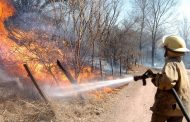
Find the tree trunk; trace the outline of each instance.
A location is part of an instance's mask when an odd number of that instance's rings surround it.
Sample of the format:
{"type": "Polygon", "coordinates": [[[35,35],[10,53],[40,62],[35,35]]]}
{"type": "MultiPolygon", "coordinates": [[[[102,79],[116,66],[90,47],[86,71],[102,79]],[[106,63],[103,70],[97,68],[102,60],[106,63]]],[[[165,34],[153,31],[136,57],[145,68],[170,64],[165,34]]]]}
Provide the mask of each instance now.
{"type": "Polygon", "coordinates": [[[152,55],[151,53],[152,57],[152,67],[154,67],[154,65],[155,59],[154,61],[155,57],[155,40],[153,40],[152,43],[152,55]]]}
{"type": "Polygon", "coordinates": [[[92,48],[92,52],[91,59],[92,57],[91,61],[92,59],[91,64],[91,72],[93,72],[94,68],[94,52],[95,54],[94,49],[94,42],[93,40],[92,48]]]}
{"type": "Polygon", "coordinates": [[[149,52],[147,47],[146,54],[145,62],[149,62],[149,59],[148,61],[149,57],[149,52]]]}
{"type": "Polygon", "coordinates": [[[143,15],[143,20],[141,24],[140,36],[140,40],[138,41],[140,41],[139,45],[140,55],[140,62],[142,65],[143,60],[142,62],[143,58],[142,60],[142,54],[141,56],[142,52],[142,38],[144,26],[144,12],[143,15]]]}
{"type": "Polygon", "coordinates": [[[121,56],[120,59],[120,78],[122,74],[122,69],[121,60],[121,56]]]}
{"type": "Polygon", "coordinates": [[[126,64],[126,73],[127,75],[128,71],[129,59],[127,55],[126,64]]]}
{"type": "Polygon", "coordinates": [[[100,68],[101,78],[103,78],[102,65],[101,58],[99,58],[99,62],[100,68]]]}
{"type": "Polygon", "coordinates": [[[113,72],[113,59],[111,59],[111,67],[112,77],[114,75],[113,72]]]}

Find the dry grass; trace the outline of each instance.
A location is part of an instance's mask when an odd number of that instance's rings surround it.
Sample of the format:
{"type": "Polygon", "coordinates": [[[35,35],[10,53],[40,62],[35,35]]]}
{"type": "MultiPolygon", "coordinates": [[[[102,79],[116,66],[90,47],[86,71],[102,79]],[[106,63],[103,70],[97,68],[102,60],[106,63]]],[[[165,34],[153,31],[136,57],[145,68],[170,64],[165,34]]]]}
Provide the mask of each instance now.
{"type": "Polygon", "coordinates": [[[44,103],[39,101],[31,102],[26,101],[19,99],[21,100],[10,100],[2,101],[0,104],[0,112],[1,116],[4,120],[6,122],[35,122],[42,121],[49,122],[53,121],[55,117],[54,113],[49,105],[47,105],[44,103]]]}
{"type": "Polygon", "coordinates": [[[118,92],[113,92],[109,94],[102,93],[97,97],[92,96],[94,95],[90,95],[91,97],[86,98],[82,100],[77,98],[75,98],[67,100],[51,100],[50,104],[49,105],[45,104],[45,102],[38,100],[32,100],[21,98],[17,96],[17,97],[10,98],[2,99],[0,101],[0,122],[100,122],[105,120],[107,113],[108,112],[112,105],[109,103],[112,103],[114,95],[118,92]]]}

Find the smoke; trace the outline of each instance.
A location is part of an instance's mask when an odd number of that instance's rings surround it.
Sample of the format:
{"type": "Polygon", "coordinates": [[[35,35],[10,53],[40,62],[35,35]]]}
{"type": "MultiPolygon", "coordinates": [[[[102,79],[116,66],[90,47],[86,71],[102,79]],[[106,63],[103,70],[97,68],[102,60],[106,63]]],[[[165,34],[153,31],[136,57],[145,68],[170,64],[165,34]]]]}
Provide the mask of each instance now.
{"type": "Polygon", "coordinates": [[[98,81],[89,83],[77,84],[73,84],[71,89],[71,87],[64,87],[66,88],[59,87],[47,88],[50,86],[47,86],[43,89],[45,89],[45,93],[49,96],[53,98],[63,98],[75,96],[75,95],[87,93],[95,90],[101,89],[105,87],[109,87],[114,88],[127,84],[134,81],[133,78],[133,76],[128,76],[128,77],[120,79],[104,81],[98,81]]]}
{"type": "Polygon", "coordinates": [[[19,78],[17,77],[12,77],[7,74],[7,73],[0,69],[0,84],[5,84],[3,85],[7,84],[6,85],[14,84],[17,86],[14,86],[20,89],[23,89],[23,84],[21,83],[19,78]]]}

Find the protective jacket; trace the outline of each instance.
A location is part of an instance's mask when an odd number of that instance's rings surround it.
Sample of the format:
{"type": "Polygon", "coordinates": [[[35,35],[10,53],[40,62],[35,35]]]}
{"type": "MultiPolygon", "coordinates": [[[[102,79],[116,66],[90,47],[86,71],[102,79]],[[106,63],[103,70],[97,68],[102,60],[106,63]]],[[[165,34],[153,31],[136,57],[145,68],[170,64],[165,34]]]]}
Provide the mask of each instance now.
{"type": "Polygon", "coordinates": [[[169,58],[167,57],[161,74],[157,74],[155,78],[152,81],[155,86],[158,87],[155,96],[155,101],[151,110],[155,113],[168,116],[181,116],[183,115],[170,89],[174,87],[183,103],[186,109],[190,116],[190,85],[187,74],[186,69],[182,60],[181,61],[181,57],[171,57],[169,58]]]}

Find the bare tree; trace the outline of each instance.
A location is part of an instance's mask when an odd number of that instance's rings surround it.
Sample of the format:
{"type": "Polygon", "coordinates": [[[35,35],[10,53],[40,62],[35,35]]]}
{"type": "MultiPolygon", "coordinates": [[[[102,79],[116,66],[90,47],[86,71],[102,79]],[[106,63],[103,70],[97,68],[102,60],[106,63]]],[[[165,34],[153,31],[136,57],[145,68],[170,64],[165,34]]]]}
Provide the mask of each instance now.
{"type": "MultiPolygon", "coordinates": [[[[185,41],[187,45],[187,48],[189,48],[189,40],[190,26],[190,21],[185,17],[184,16],[182,21],[180,21],[179,28],[178,26],[179,30],[179,33],[181,36],[185,41]]],[[[188,57],[190,56],[186,55],[184,57],[184,62],[187,63],[188,63],[188,57]]]]}
{"type": "MultiPolygon", "coordinates": [[[[100,35],[100,39],[98,43],[99,43],[99,59],[101,63],[101,59],[103,56],[104,53],[105,55],[104,49],[108,43],[109,46],[110,44],[113,45],[111,43],[114,43],[112,42],[111,41],[111,33],[112,29],[115,25],[117,21],[120,11],[119,10],[120,6],[119,8],[119,1],[117,0],[113,0],[111,1],[107,0],[103,1],[106,3],[108,3],[103,6],[103,13],[104,11],[103,16],[104,18],[102,19],[103,21],[104,26],[100,26],[102,29],[102,34],[100,35]]],[[[110,58],[111,60],[111,64],[112,74],[113,76],[113,62],[115,62],[114,59],[115,61],[116,54],[114,50],[114,49],[110,52],[112,52],[112,54],[110,58]]],[[[113,35],[112,37],[114,38],[113,35]]],[[[114,41],[115,44],[116,42],[114,41]]]]}
{"type": "Polygon", "coordinates": [[[173,14],[173,8],[174,10],[177,1],[175,0],[150,0],[149,3],[149,11],[150,9],[149,15],[146,19],[147,23],[148,30],[149,30],[151,34],[152,44],[152,66],[154,66],[155,58],[155,49],[156,41],[157,41],[159,37],[158,36],[159,33],[158,33],[160,29],[165,26],[172,17],[171,14],[172,16],[171,11],[173,14]]]}
{"type": "MultiPolygon", "coordinates": [[[[138,60],[140,52],[138,49],[138,32],[135,28],[138,18],[134,18],[136,19],[126,20],[124,22],[124,28],[122,29],[116,26],[111,28],[109,41],[105,45],[104,50],[106,50],[102,52],[104,52],[104,57],[106,57],[111,64],[111,66],[112,66],[117,63],[121,64],[120,65],[120,74],[121,76],[122,68],[123,66],[126,70],[127,73],[127,71],[133,64],[137,63],[137,58],[138,60]]],[[[113,67],[112,69],[112,75],[113,73],[113,67]]]]}
{"type": "Polygon", "coordinates": [[[183,21],[182,19],[179,29],[179,32],[181,36],[182,36],[186,43],[187,45],[188,42],[190,30],[190,24],[189,20],[185,17],[183,17],[183,21]]]}
{"type": "MultiPolygon", "coordinates": [[[[58,20],[56,24],[58,29],[65,39],[64,43],[65,42],[67,43],[67,47],[62,48],[63,52],[64,52],[66,48],[70,48],[68,49],[73,52],[75,58],[73,58],[71,62],[73,62],[72,64],[75,68],[75,78],[77,78],[80,73],[81,69],[83,69],[84,65],[89,58],[87,58],[90,54],[91,56],[91,60],[92,70],[94,66],[94,59],[95,55],[99,55],[99,57],[103,57],[101,55],[104,42],[108,40],[110,28],[116,23],[118,15],[118,11],[119,7],[118,4],[118,0],[99,0],[95,1],[85,0],[80,1],[74,0],[72,1],[68,1],[67,7],[63,6],[56,8],[56,6],[52,7],[56,12],[60,11],[65,14],[57,15],[55,19],[58,20]],[[94,51],[99,49],[99,53],[94,51]]],[[[63,42],[61,39],[59,42],[60,45],[60,41],[63,42]]]]}
{"type": "Polygon", "coordinates": [[[148,7],[148,2],[150,1],[146,0],[137,0],[133,1],[135,3],[133,3],[135,8],[139,8],[140,9],[135,9],[139,15],[136,16],[139,16],[140,20],[140,25],[139,29],[140,28],[139,43],[139,49],[141,54],[140,61],[142,64],[142,52],[143,54],[142,49],[143,34],[145,27],[145,25],[146,21],[145,23],[146,17],[147,16],[149,12],[148,7]]]}

